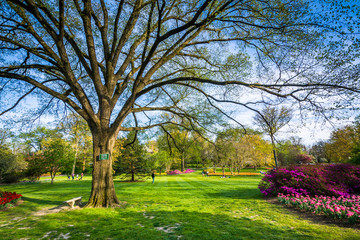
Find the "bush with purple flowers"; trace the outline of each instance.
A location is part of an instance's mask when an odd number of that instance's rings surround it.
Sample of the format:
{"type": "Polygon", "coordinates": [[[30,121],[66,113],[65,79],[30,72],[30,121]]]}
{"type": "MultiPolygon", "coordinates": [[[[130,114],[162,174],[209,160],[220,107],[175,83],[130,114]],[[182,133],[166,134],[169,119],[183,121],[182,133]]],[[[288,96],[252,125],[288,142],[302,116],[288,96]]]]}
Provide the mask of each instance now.
{"type": "Polygon", "coordinates": [[[196,171],[191,169],[187,169],[183,172],[179,171],[180,170],[169,171],[168,170],[167,175],[175,175],[194,172],[196,171]]]}
{"type": "Polygon", "coordinates": [[[264,177],[258,186],[261,192],[266,196],[276,196],[280,193],[285,194],[293,194],[315,196],[315,195],[334,196],[342,196],[347,197],[354,194],[360,194],[360,167],[348,164],[334,164],[330,165],[295,166],[270,170],[264,177]]]}
{"type": "Polygon", "coordinates": [[[175,171],[169,171],[168,170],[167,175],[175,175],[182,174],[182,172],[178,170],[173,170],[175,171]]]}

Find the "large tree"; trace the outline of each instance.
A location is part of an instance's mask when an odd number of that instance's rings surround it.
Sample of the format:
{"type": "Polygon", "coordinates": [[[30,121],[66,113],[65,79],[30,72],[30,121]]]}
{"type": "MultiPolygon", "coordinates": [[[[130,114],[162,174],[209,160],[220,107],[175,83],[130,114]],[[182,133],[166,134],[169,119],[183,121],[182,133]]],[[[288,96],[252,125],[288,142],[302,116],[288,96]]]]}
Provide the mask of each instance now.
{"type": "MultiPolygon", "coordinates": [[[[317,105],[311,94],[323,95],[336,89],[345,92],[358,91],[353,82],[341,81],[356,75],[356,69],[349,69],[347,65],[354,53],[351,43],[344,49],[350,54],[343,55],[341,61],[326,56],[334,56],[343,49],[328,41],[318,41],[320,32],[316,30],[322,13],[313,15],[310,22],[311,10],[307,1],[279,0],[260,1],[248,0],[195,0],[191,1],[175,0],[170,1],[158,0],[71,0],[0,0],[0,15],[0,77],[2,105],[0,111],[1,115],[19,106],[28,96],[38,93],[47,93],[39,100],[40,114],[47,107],[56,113],[54,109],[60,101],[84,118],[88,124],[93,137],[93,182],[88,207],[105,207],[117,205],[119,201],[115,193],[112,174],[112,152],[118,132],[145,129],[164,124],[156,115],[161,112],[170,112],[181,117],[196,120],[182,103],[184,96],[192,97],[192,92],[197,92],[219,111],[231,116],[216,104],[226,101],[252,109],[256,102],[236,92],[241,90],[253,96],[260,96],[263,103],[270,95],[282,98],[288,97],[317,105]],[[277,67],[272,74],[262,74],[267,79],[249,78],[250,59],[245,53],[251,47],[265,69],[277,67]],[[335,73],[343,78],[334,80],[322,77],[335,73]],[[99,154],[109,154],[109,160],[99,161],[99,154]],[[318,54],[322,43],[327,48],[323,55],[318,54]],[[321,71],[309,71],[317,66],[321,71]],[[230,99],[224,93],[237,97],[230,99]]],[[[324,28],[326,34],[330,28],[324,28]]],[[[199,99],[193,99],[194,105],[199,99]]],[[[335,36],[339,31],[333,31],[335,36]]],[[[339,41],[343,38],[333,38],[339,41]]],[[[345,25],[342,21],[340,27],[345,25]]]]}

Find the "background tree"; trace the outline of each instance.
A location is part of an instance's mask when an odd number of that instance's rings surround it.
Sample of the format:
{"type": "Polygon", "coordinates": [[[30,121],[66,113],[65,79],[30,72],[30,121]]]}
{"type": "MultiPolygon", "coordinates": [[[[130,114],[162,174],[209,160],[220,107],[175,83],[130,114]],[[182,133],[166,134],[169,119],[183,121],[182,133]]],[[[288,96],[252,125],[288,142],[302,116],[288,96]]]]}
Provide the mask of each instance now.
{"type": "Polygon", "coordinates": [[[160,175],[162,174],[163,170],[170,170],[170,165],[169,167],[171,161],[171,157],[168,152],[169,151],[165,151],[161,150],[154,153],[150,156],[150,160],[152,164],[152,169],[158,169],[160,175]]]}
{"type": "Polygon", "coordinates": [[[329,141],[325,145],[325,150],[328,157],[331,162],[349,162],[353,158],[357,158],[359,153],[356,150],[360,144],[360,129],[359,125],[349,125],[338,129],[332,132],[329,141]]]}
{"type": "Polygon", "coordinates": [[[46,127],[42,126],[38,126],[37,128],[33,130],[26,133],[20,133],[17,137],[21,143],[25,145],[27,150],[27,154],[30,154],[35,152],[42,151],[44,147],[44,142],[49,139],[56,138],[61,138],[62,134],[60,133],[59,129],[50,129],[46,127]]]}
{"type": "Polygon", "coordinates": [[[327,156],[325,147],[326,143],[324,141],[320,141],[316,143],[309,149],[309,154],[315,157],[316,162],[319,163],[323,163],[328,162],[328,156],[327,156]]]}
{"type": "Polygon", "coordinates": [[[139,179],[143,179],[149,176],[150,170],[150,162],[146,153],[145,146],[139,142],[137,138],[135,139],[136,132],[131,132],[126,139],[119,140],[121,148],[120,149],[117,160],[114,163],[114,170],[116,175],[120,175],[122,178],[126,178],[130,177],[130,181],[134,182],[136,177],[139,179]]]}
{"type": "Polygon", "coordinates": [[[313,156],[306,154],[300,154],[296,156],[297,165],[298,164],[309,164],[314,162],[313,156]]]}
{"type": "Polygon", "coordinates": [[[23,156],[19,154],[14,154],[8,147],[4,145],[0,145],[0,183],[11,183],[15,182],[21,178],[21,174],[26,168],[26,163],[23,156]]]}
{"type": "Polygon", "coordinates": [[[25,160],[27,164],[27,167],[24,175],[32,180],[39,180],[41,175],[45,173],[47,173],[48,169],[45,166],[45,160],[43,155],[40,151],[35,153],[34,153],[25,157],[25,160]]]}
{"type": "Polygon", "coordinates": [[[53,184],[54,179],[57,173],[70,167],[75,154],[69,143],[63,139],[59,138],[55,138],[53,139],[49,139],[44,142],[44,148],[42,152],[43,159],[43,163],[42,167],[50,172],[51,178],[51,184],[53,184]]]}
{"type": "Polygon", "coordinates": [[[272,107],[269,106],[265,108],[262,111],[257,113],[254,118],[255,123],[266,133],[269,134],[273,148],[273,152],[275,163],[276,168],[278,167],[278,163],[277,158],[276,151],[275,134],[283,127],[288,124],[291,119],[292,115],[292,113],[290,109],[285,107],[282,107],[279,109],[272,107]]]}
{"type": "Polygon", "coordinates": [[[278,153],[279,165],[282,166],[287,166],[295,164],[297,164],[296,156],[297,158],[297,156],[305,153],[304,150],[303,146],[297,142],[298,143],[288,140],[281,142],[277,144],[278,153]]]}
{"type": "Polygon", "coordinates": [[[248,157],[247,162],[252,166],[253,166],[255,171],[256,171],[258,167],[264,166],[268,165],[267,164],[270,160],[271,153],[271,149],[268,143],[262,139],[260,135],[256,134],[247,134],[243,136],[243,141],[246,147],[247,155],[248,157]]]}
{"type": "Polygon", "coordinates": [[[91,159],[92,153],[91,151],[92,147],[92,138],[90,130],[85,120],[79,116],[74,114],[70,114],[67,118],[65,123],[61,126],[68,136],[73,148],[75,151],[73,163],[71,171],[71,174],[75,174],[75,169],[78,164],[79,170],[76,172],[84,172],[85,170],[86,164],[93,160],[91,159]]]}
{"type": "MultiPolygon", "coordinates": [[[[112,153],[119,131],[143,130],[168,123],[157,117],[163,112],[169,112],[196,122],[196,118],[191,111],[201,96],[221,113],[227,114],[217,105],[225,102],[251,109],[255,101],[240,97],[239,90],[260,98],[259,102],[264,103],[264,99],[289,98],[321,108],[317,96],[339,96],[359,92],[356,83],[358,72],[351,64],[357,52],[353,49],[358,46],[351,33],[337,38],[337,33],[349,32],[353,26],[357,32],[357,25],[347,27],[346,23],[358,22],[354,13],[345,19],[341,17],[346,9],[338,0],[331,3],[338,14],[325,11],[314,13],[307,2],[278,0],[262,1],[214,0],[196,1],[128,0],[60,1],[9,0],[1,1],[0,16],[0,50],[2,58],[0,65],[0,83],[2,87],[2,98],[1,115],[19,106],[27,96],[43,93],[39,99],[40,115],[47,109],[56,114],[71,106],[88,124],[93,137],[93,182],[88,207],[107,207],[117,205],[119,201],[115,193],[112,175],[112,153]],[[250,57],[246,55],[250,47],[257,54],[256,58],[261,63],[263,80],[250,76],[250,57]],[[334,24],[334,17],[342,20],[329,35],[336,40],[336,44],[325,36],[334,28],[316,29],[325,19],[334,24]],[[96,161],[101,153],[109,153],[110,161],[96,161]],[[188,103],[191,97],[192,109],[182,104],[185,98],[188,103]],[[350,40],[345,47],[341,40],[348,35],[350,40]],[[132,123],[131,127],[124,126],[128,122],[132,123]],[[341,61],[337,61],[336,56],[341,56],[341,61]]],[[[316,2],[321,10],[322,3],[316,2]]]]}

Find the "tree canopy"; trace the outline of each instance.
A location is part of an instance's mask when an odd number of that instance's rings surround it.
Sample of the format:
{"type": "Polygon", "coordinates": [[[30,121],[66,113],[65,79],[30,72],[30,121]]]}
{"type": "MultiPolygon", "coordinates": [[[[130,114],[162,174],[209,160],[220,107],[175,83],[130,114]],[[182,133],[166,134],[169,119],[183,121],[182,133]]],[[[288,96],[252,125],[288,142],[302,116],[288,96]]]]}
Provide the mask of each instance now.
{"type": "MultiPolygon", "coordinates": [[[[264,1],[244,0],[165,1],[161,0],[81,0],[22,0],[0,0],[0,75],[1,97],[0,116],[16,108],[29,96],[40,94],[38,115],[46,110],[56,114],[68,108],[78,113],[88,124],[94,140],[93,150],[94,166],[92,191],[88,207],[106,207],[118,204],[112,179],[112,161],[95,161],[100,153],[112,153],[117,135],[121,131],[141,130],[172,123],[157,116],[165,111],[196,123],[207,118],[198,118],[199,111],[193,111],[197,105],[211,106],[236,121],[230,114],[218,106],[222,103],[235,104],[251,110],[260,103],[270,104],[278,98],[290,98],[309,105],[320,111],[325,108],[321,97],[336,96],[340,93],[349,98],[355,98],[359,92],[358,83],[358,66],[353,63],[357,56],[358,39],[354,38],[353,31],[357,31],[357,25],[350,25],[358,15],[349,13],[348,6],[337,1],[331,3],[314,1],[274,0],[264,1]],[[334,5],[330,13],[318,10],[325,4],[334,5]],[[255,67],[250,63],[254,58],[258,63],[258,75],[252,74],[255,67]]],[[[336,97],[336,103],[349,104],[336,97]]]]}

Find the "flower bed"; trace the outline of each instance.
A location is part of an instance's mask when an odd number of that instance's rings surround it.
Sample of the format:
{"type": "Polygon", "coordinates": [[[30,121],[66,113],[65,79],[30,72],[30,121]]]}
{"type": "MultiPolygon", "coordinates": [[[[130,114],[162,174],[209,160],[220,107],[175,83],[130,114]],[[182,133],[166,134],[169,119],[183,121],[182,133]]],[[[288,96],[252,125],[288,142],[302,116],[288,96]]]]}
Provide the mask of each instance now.
{"type": "Polygon", "coordinates": [[[0,195],[0,209],[8,207],[12,207],[13,205],[14,204],[21,199],[22,195],[20,194],[16,194],[14,191],[13,193],[9,192],[1,192],[0,195]]]}
{"type": "Polygon", "coordinates": [[[158,173],[155,173],[156,176],[166,176],[168,174],[165,172],[160,173],[162,174],[158,173]]]}
{"type": "Polygon", "coordinates": [[[191,173],[196,171],[191,169],[187,169],[183,172],[179,171],[180,170],[169,171],[168,170],[167,175],[177,175],[187,173],[191,173]]]}
{"type": "Polygon", "coordinates": [[[246,172],[239,172],[241,173],[234,172],[232,175],[231,172],[225,172],[225,174],[221,173],[223,172],[219,172],[217,173],[208,173],[209,176],[224,176],[222,175],[229,176],[258,176],[262,174],[258,173],[246,172]]]}
{"type": "Polygon", "coordinates": [[[338,197],[322,196],[317,196],[313,197],[294,194],[289,194],[285,195],[281,193],[279,193],[277,198],[280,203],[310,212],[314,214],[324,214],[328,216],[332,217],[336,219],[348,219],[348,221],[353,223],[360,222],[360,196],[353,195],[345,197],[343,196],[338,197]]]}
{"type": "Polygon", "coordinates": [[[178,170],[173,170],[175,171],[169,171],[168,170],[167,175],[175,175],[182,174],[182,172],[178,170]]]}
{"type": "Polygon", "coordinates": [[[315,195],[330,196],[342,196],[347,197],[356,194],[356,195],[360,194],[360,167],[347,164],[335,164],[331,165],[298,166],[293,166],[286,168],[281,168],[272,170],[266,173],[259,185],[260,191],[266,196],[275,196],[279,193],[288,194],[293,194],[315,196],[315,195]]]}

